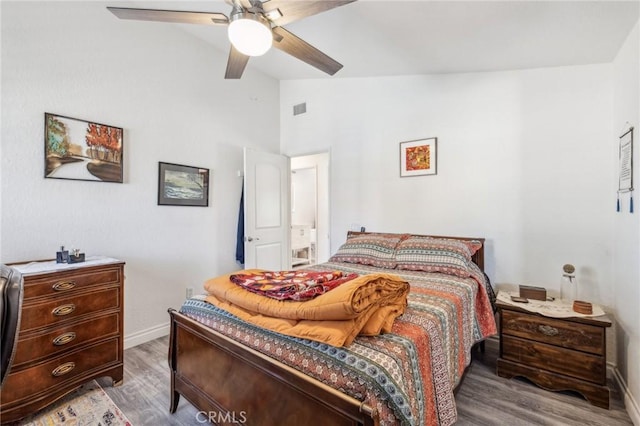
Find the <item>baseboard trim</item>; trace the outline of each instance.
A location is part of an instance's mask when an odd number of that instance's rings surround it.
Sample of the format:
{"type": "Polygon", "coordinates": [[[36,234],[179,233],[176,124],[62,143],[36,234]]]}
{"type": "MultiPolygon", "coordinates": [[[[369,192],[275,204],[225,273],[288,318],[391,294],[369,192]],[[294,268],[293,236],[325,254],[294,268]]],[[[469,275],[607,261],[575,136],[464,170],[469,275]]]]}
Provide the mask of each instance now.
{"type": "Polygon", "coordinates": [[[124,349],[127,349],[169,334],[169,323],[167,323],[148,328],[132,334],[128,335],[124,337],[124,349]]]}
{"type": "Polygon", "coordinates": [[[621,375],[619,371],[616,367],[610,365],[608,366],[612,371],[613,378],[615,381],[619,388],[624,401],[625,406],[626,410],[630,417],[633,424],[637,426],[640,426],[640,406],[637,401],[632,394],[627,385],[624,379],[621,375]]]}

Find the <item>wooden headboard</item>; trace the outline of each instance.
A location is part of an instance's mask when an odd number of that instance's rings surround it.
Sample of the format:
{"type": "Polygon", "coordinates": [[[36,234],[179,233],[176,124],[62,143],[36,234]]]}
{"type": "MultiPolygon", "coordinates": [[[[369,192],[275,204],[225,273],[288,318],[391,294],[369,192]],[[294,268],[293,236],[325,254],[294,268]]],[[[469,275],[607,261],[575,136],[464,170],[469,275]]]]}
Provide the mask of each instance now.
{"type": "MultiPolygon", "coordinates": [[[[472,261],[484,272],[484,248],[485,240],[484,238],[466,237],[442,236],[429,235],[413,234],[407,234],[411,236],[416,236],[436,238],[441,238],[457,240],[468,241],[479,241],[482,245],[476,252],[472,257],[472,261]]],[[[376,234],[403,235],[405,234],[400,233],[369,232],[368,232],[348,231],[347,238],[357,235],[376,234]]]]}

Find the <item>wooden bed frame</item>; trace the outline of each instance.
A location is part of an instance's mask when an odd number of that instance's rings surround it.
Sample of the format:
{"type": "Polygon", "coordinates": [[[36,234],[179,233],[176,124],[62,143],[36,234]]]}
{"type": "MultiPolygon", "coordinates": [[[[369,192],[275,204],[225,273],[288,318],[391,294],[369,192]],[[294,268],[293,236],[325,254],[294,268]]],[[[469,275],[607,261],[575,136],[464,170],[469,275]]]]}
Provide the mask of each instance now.
{"type": "MultiPolygon", "coordinates": [[[[241,344],[170,308],[170,339],[168,360],[171,372],[171,395],[170,412],[175,413],[181,395],[200,410],[198,421],[208,418],[213,424],[284,425],[316,424],[321,425],[379,425],[378,413],[370,406],[324,384],[274,359],[241,344]]],[[[463,240],[476,240],[482,242],[483,246],[474,255],[473,260],[482,270],[484,261],[484,239],[476,238],[442,237],[463,240]]],[[[362,234],[350,231],[349,235],[362,234]]]]}

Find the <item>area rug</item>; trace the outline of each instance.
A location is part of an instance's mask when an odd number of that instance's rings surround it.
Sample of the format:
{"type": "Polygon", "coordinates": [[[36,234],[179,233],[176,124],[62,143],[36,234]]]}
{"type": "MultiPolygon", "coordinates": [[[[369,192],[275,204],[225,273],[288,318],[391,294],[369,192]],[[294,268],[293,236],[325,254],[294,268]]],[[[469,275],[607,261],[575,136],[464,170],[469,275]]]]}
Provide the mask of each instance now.
{"type": "Polygon", "coordinates": [[[131,422],[127,418],[95,380],[84,385],[61,400],[35,414],[24,419],[17,424],[24,426],[51,426],[55,425],[82,426],[131,426],[131,422]]]}

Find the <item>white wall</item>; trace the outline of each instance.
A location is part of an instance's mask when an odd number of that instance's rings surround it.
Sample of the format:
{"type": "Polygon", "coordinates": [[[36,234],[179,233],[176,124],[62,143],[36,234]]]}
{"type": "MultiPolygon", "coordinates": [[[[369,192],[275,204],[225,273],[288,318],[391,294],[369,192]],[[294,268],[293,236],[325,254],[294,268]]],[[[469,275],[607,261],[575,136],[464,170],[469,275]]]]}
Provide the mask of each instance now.
{"type": "MultiPolygon", "coordinates": [[[[635,423],[640,426],[640,313],[639,308],[640,302],[640,198],[636,189],[634,213],[629,214],[629,194],[621,194],[621,212],[614,215],[614,239],[613,252],[614,263],[612,284],[614,296],[615,315],[617,320],[616,334],[619,371],[627,387],[623,392],[627,409],[635,423]]],[[[614,61],[614,120],[612,142],[609,150],[613,158],[613,162],[617,165],[619,145],[619,138],[630,126],[634,126],[634,150],[633,163],[635,167],[633,181],[638,188],[640,160],[640,37],[639,24],[636,24],[614,61]]],[[[610,190],[615,191],[618,187],[618,175],[616,172],[610,190]]]]}
{"type": "Polygon", "coordinates": [[[314,229],[316,225],[316,175],[317,173],[315,168],[294,168],[292,164],[291,186],[292,200],[291,225],[307,225],[314,229]]]}
{"type": "Polygon", "coordinates": [[[582,297],[610,306],[613,301],[610,290],[611,262],[611,226],[615,199],[610,187],[613,172],[608,154],[610,148],[612,97],[610,65],[587,66],[507,72],[358,79],[285,81],[281,85],[281,128],[283,153],[288,155],[331,149],[332,250],[337,249],[354,223],[372,230],[487,237],[487,271],[495,283],[522,283],[543,285],[552,291],[559,289],[562,264],[575,263],[582,289],[582,297]],[[434,176],[399,178],[399,142],[428,137],[438,137],[438,174],[434,176]],[[293,104],[307,102],[307,114],[294,116],[288,113],[293,104]]]}
{"type": "Polygon", "coordinates": [[[234,258],[238,207],[242,182],[235,172],[242,169],[242,146],[277,152],[279,140],[278,117],[279,92],[277,82],[248,68],[240,81],[224,81],[227,52],[219,52],[203,42],[159,23],[122,21],[114,17],[101,2],[2,2],[2,69],[1,258],[2,262],[51,258],[61,244],[82,249],[88,255],[107,255],[126,260],[125,317],[125,344],[134,344],[166,331],[168,307],[179,308],[188,285],[200,292],[203,280],[237,268],[234,258]],[[125,184],[43,179],[43,131],[44,111],[124,127],[125,184]],[[157,206],[158,161],[173,162],[211,169],[210,206],[206,208],[157,206]]]}

